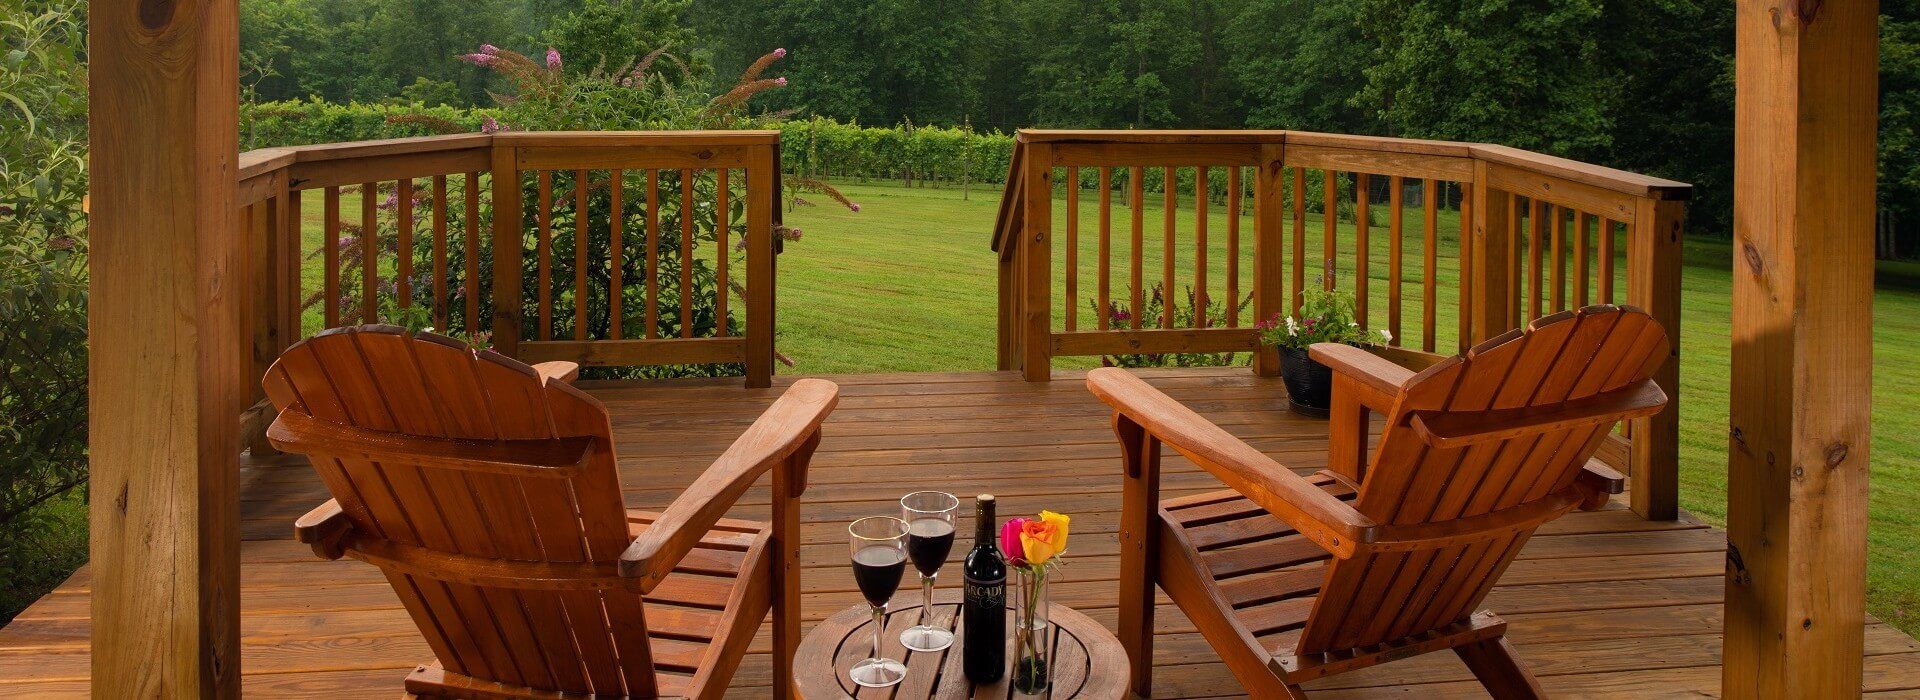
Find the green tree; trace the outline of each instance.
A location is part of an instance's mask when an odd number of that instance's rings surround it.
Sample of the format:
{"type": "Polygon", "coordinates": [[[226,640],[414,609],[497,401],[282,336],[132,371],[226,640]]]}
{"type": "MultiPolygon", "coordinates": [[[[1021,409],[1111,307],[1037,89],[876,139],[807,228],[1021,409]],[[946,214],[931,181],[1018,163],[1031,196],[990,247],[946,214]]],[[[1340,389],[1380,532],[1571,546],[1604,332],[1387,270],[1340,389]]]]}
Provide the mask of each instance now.
{"type": "MultiPolygon", "coordinates": [[[[672,60],[687,61],[686,50],[697,43],[694,30],[682,23],[681,16],[692,0],[586,0],[563,16],[553,18],[541,36],[546,45],[556,49],[569,60],[583,61],[582,66],[604,65],[610,70],[645,56],[657,47],[664,47],[676,57],[672,60]]],[[[667,75],[684,76],[685,72],[668,72],[667,75]]]]}

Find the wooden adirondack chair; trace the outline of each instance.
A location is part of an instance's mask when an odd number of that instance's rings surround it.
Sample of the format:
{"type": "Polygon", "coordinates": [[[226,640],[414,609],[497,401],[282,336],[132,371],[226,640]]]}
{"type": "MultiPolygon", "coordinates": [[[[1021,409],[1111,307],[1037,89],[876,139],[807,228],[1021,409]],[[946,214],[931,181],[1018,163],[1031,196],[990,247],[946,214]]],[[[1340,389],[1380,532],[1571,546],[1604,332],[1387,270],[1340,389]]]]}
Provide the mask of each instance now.
{"type": "Polygon", "coordinates": [[[1134,691],[1149,696],[1155,583],[1184,611],[1254,697],[1302,697],[1301,682],[1432,651],[1452,648],[1495,697],[1540,697],[1541,689],[1504,638],[1505,621],[1478,606],[1537,526],[1580,506],[1597,509],[1624,480],[1590,458],[1617,421],[1655,414],[1667,399],[1649,377],[1670,354],[1665,330],[1648,315],[1631,307],[1594,306],[1546,317],[1416,373],[1362,350],[1338,344],[1313,345],[1311,355],[1336,371],[1328,469],[1304,478],[1121,369],[1097,369],[1087,377],[1092,392],[1111,405],[1127,471],[1123,501],[1120,636],[1129,652],[1134,691]],[[1232,490],[1159,501],[1159,453],[1163,442],[1218,477],[1232,490]],[[1365,464],[1368,410],[1385,414],[1385,428],[1369,465],[1365,464]]]}
{"type": "Polygon", "coordinates": [[[799,380],[663,513],[631,511],[624,508],[606,408],[567,382],[568,366],[533,367],[447,338],[382,325],[330,330],[290,347],[270,369],[263,383],[280,412],[268,435],[278,448],[307,455],[335,498],[299,519],[295,535],[325,558],[353,557],[380,567],[438,659],[409,675],[404,688],[415,695],[462,698],[720,696],[769,609],[774,611],[775,692],[786,697],[790,658],[799,638],[798,500],[821,423],[838,401],[834,383],[799,380]],[[773,473],[773,522],[722,519],[739,496],[767,471],[773,473]]]}

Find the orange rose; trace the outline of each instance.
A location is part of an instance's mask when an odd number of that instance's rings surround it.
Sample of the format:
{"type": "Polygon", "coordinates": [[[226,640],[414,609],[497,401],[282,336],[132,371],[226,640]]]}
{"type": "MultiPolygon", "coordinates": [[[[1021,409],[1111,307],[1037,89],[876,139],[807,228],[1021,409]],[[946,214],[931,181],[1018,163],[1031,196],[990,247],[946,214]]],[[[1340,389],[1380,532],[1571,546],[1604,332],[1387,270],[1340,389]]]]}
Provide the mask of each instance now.
{"type": "Polygon", "coordinates": [[[1020,537],[1027,564],[1036,566],[1044,564],[1065,549],[1067,544],[1070,520],[1067,516],[1049,511],[1042,511],[1039,518],[1025,521],[1020,533],[1020,537]]]}

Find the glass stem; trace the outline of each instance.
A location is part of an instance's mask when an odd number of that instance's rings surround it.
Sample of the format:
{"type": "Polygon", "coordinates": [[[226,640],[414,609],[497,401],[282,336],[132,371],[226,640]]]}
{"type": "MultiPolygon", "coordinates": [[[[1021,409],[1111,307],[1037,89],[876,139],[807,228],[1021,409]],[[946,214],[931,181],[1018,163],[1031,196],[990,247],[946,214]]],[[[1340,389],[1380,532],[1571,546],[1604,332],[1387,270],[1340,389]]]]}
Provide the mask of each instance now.
{"type": "Polygon", "coordinates": [[[923,602],[921,621],[922,626],[933,627],[934,619],[934,612],[932,606],[932,601],[935,577],[931,576],[922,576],[923,602]]]}
{"type": "Polygon", "coordinates": [[[877,661],[881,659],[881,640],[884,627],[884,618],[885,606],[870,606],[875,626],[875,631],[873,635],[873,646],[871,658],[877,661]]]}

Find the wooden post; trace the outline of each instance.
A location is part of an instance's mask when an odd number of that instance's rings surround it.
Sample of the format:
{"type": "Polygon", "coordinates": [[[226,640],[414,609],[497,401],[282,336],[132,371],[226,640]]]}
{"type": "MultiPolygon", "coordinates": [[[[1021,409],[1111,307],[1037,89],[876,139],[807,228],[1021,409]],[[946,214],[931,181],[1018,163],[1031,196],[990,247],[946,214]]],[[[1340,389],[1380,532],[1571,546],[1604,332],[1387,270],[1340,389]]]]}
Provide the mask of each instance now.
{"type": "Polygon", "coordinates": [[[746,387],[751,388],[771,387],[774,359],[776,260],[773,237],[773,220],[779,197],[778,145],[755,147],[747,171],[748,193],[765,192],[765,196],[750,198],[747,213],[747,314],[746,387]]]}
{"type": "Polygon", "coordinates": [[[491,158],[491,180],[493,209],[492,230],[493,282],[492,346],[495,350],[510,357],[515,355],[522,327],[522,289],[524,242],[522,215],[522,190],[515,149],[512,145],[495,142],[491,158]]]}
{"type": "Polygon", "coordinates": [[[1021,365],[1026,381],[1047,381],[1050,377],[1051,331],[1051,240],[1052,145],[1044,143],[1028,143],[1026,149],[1024,206],[1020,246],[1024,263],[1021,273],[1023,277],[1020,328],[1022,342],[1021,365]]]}
{"type": "Polygon", "coordinates": [[[99,697],[237,697],[239,693],[238,417],[259,378],[248,376],[251,339],[243,313],[249,289],[237,196],[238,15],[235,0],[184,3],[92,0],[89,13],[91,173],[89,339],[90,451],[91,687],[99,697]]]}
{"type": "Polygon", "coordinates": [[[1790,3],[1741,0],[1737,4],[1736,147],[1727,563],[1723,691],[1728,698],[1848,697],[1861,693],[1871,376],[1878,7],[1872,0],[1790,3]]]}
{"type": "Polygon", "coordinates": [[[1509,305],[1514,264],[1512,243],[1506,235],[1510,220],[1509,204],[1512,194],[1488,186],[1487,162],[1475,161],[1475,185],[1472,189],[1471,267],[1473,271],[1471,282],[1471,337],[1468,344],[1480,342],[1516,327],[1516,320],[1509,305]]]}
{"type": "Polygon", "coordinates": [[[1648,520],[1673,520],[1678,518],[1678,496],[1679,388],[1682,254],[1681,239],[1685,209],[1685,202],[1642,198],[1637,208],[1636,221],[1628,245],[1629,299],[1664,326],[1671,342],[1669,359],[1652,377],[1668,396],[1668,405],[1655,416],[1635,420],[1631,426],[1632,448],[1629,459],[1632,509],[1648,520]]]}
{"type": "Polygon", "coordinates": [[[1123,450],[1123,500],[1119,533],[1121,553],[1117,619],[1118,636],[1129,657],[1130,686],[1135,698],[1151,697],[1152,653],[1154,630],[1155,589],[1159,559],[1159,527],[1155,514],[1159,507],[1161,442],[1141,426],[1123,414],[1114,413],[1112,423],[1123,450]]]}
{"type": "MultiPolygon", "coordinates": [[[[1285,173],[1283,143],[1261,144],[1254,199],[1254,234],[1255,276],[1254,315],[1256,323],[1266,321],[1286,307],[1282,266],[1286,251],[1282,223],[1286,216],[1283,180],[1285,173]]],[[[1280,369],[1278,351],[1264,346],[1255,351],[1253,369],[1261,376],[1278,376],[1280,369]]]]}

